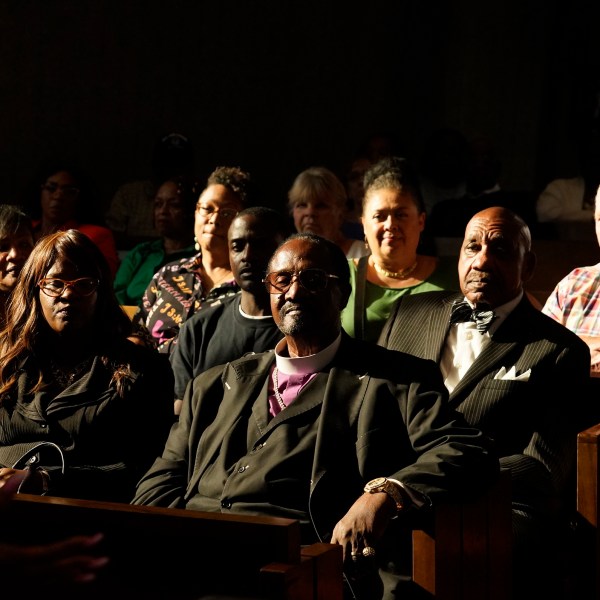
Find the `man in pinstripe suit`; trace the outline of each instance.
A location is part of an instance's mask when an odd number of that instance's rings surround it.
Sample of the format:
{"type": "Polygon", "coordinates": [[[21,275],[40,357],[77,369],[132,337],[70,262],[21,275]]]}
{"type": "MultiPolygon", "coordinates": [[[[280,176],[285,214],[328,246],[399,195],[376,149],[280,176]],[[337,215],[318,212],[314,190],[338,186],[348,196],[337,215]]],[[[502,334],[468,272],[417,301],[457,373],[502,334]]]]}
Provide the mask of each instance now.
{"type": "Polygon", "coordinates": [[[590,351],[578,337],[534,308],[524,292],[524,283],[531,277],[535,264],[530,232],[524,221],[506,208],[492,207],[477,213],[468,223],[458,262],[458,271],[462,293],[443,291],[401,297],[383,330],[379,342],[382,346],[434,360],[439,364],[449,395],[449,403],[463,413],[469,423],[482,429],[496,440],[502,468],[509,469],[512,475],[515,588],[514,598],[539,598],[545,581],[549,583],[546,598],[561,598],[559,578],[553,580],[551,567],[560,533],[566,530],[568,502],[574,500],[574,473],[577,431],[583,424],[584,408],[578,404],[583,400],[589,373],[590,351]]]}

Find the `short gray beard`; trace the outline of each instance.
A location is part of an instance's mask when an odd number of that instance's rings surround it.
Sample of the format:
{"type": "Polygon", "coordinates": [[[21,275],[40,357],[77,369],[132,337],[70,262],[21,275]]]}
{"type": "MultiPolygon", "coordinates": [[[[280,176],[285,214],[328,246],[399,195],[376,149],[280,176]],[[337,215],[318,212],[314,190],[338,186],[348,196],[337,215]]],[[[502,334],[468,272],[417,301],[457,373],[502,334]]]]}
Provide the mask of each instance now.
{"type": "Polygon", "coordinates": [[[279,330],[285,335],[297,335],[303,333],[306,329],[306,323],[305,319],[296,317],[292,318],[285,316],[280,320],[279,330]]]}

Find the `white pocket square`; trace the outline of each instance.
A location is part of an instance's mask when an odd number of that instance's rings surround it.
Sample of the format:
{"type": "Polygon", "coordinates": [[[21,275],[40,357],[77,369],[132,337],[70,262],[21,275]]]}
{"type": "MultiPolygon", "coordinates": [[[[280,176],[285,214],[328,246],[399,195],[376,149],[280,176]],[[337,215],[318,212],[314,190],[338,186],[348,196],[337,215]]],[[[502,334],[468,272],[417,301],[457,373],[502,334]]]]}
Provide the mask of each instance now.
{"type": "Polygon", "coordinates": [[[531,373],[531,368],[519,375],[516,374],[515,366],[512,366],[507,372],[505,367],[503,366],[498,372],[493,379],[500,380],[527,381],[528,381],[531,373]]]}

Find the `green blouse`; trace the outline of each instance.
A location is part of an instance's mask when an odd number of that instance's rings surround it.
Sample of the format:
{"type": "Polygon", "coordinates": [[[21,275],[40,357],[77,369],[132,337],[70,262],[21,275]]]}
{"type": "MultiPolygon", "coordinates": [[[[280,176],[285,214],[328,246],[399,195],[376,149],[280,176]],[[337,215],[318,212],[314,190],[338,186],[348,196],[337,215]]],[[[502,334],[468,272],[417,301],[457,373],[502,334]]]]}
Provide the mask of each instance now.
{"type": "MultiPolygon", "coordinates": [[[[428,279],[414,286],[398,289],[392,289],[365,281],[364,305],[365,309],[364,322],[364,340],[376,342],[387,319],[391,313],[396,300],[401,296],[439,290],[459,290],[457,270],[457,261],[455,257],[441,257],[437,267],[428,279]]],[[[357,281],[357,267],[353,260],[349,260],[352,291],[347,304],[341,315],[343,328],[351,337],[358,337],[355,317],[357,281]]]]}

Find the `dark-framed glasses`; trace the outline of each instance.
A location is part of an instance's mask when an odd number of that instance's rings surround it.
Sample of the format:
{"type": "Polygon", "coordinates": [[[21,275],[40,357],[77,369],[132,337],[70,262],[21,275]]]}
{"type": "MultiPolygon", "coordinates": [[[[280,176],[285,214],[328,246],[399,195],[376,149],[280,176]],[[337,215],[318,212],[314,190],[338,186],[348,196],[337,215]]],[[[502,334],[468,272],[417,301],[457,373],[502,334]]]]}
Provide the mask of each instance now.
{"type": "Polygon", "coordinates": [[[205,218],[210,218],[215,215],[220,215],[224,219],[231,220],[237,215],[239,211],[235,209],[227,208],[223,208],[221,209],[211,206],[197,204],[197,209],[201,215],[205,218]]]}
{"type": "Polygon", "coordinates": [[[43,278],[37,284],[43,293],[51,297],[61,297],[67,288],[71,289],[73,293],[84,297],[89,296],[96,291],[99,285],[99,279],[84,277],[73,280],[65,280],[57,278],[43,278]]]}
{"type": "Polygon", "coordinates": [[[317,268],[312,268],[295,272],[286,271],[272,272],[268,274],[263,280],[269,293],[274,294],[287,292],[295,280],[306,290],[310,292],[319,292],[323,291],[327,288],[330,279],[339,279],[339,277],[317,268]]]}
{"type": "Polygon", "coordinates": [[[59,191],[65,196],[74,197],[80,193],[80,189],[75,186],[71,185],[60,185],[52,182],[48,182],[41,185],[41,189],[49,193],[49,194],[53,194],[59,191]]]}

